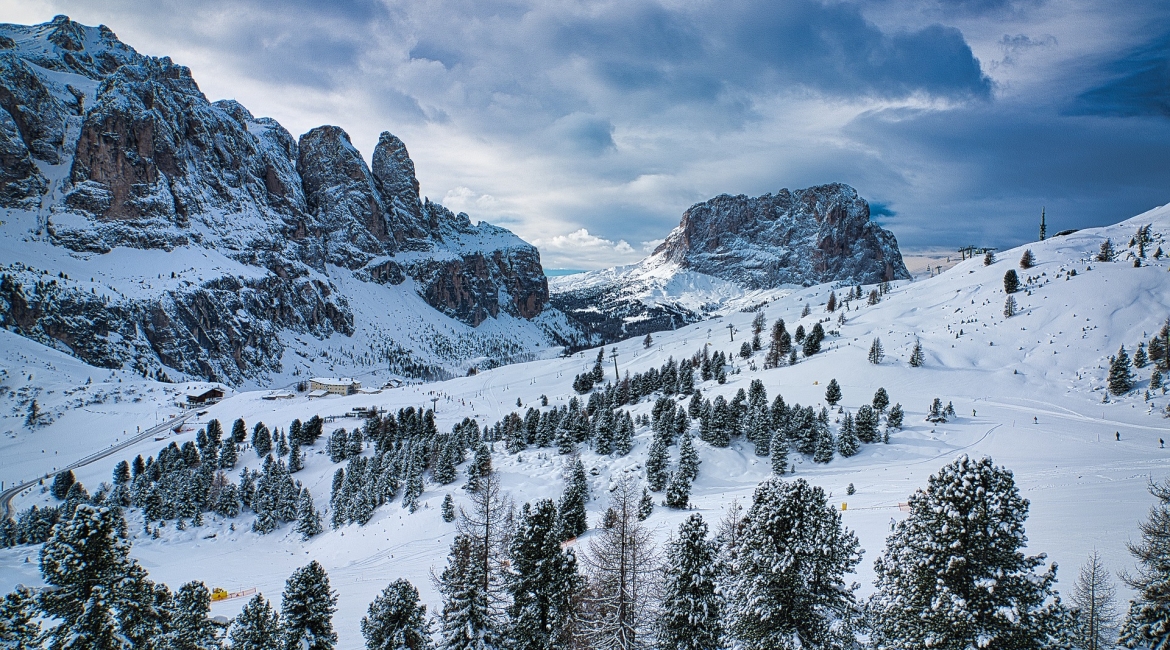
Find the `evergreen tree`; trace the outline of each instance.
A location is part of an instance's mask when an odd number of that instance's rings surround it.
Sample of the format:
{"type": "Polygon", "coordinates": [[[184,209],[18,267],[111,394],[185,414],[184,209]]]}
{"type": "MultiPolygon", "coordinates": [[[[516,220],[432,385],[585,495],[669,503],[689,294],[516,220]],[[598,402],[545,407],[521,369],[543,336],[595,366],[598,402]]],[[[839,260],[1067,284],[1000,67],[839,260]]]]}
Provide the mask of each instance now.
{"type": "Polygon", "coordinates": [[[343,428],[339,428],[332,433],[326,445],[331,462],[338,463],[343,462],[349,457],[348,436],[347,431],[343,428]]]}
{"type": "Polygon", "coordinates": [[[833,377],[826,388],[825,397],[826,402],[831,406],[836,406],[842,398],[842,392],[837,380],[833,377]]]}
{"type": "Polygon", "coordinates": [[[925,361],[923,349],[920,341],[916,339],[909,361],[911,367],[922,367],[925,361]]]}
{"type": "Polygon", "coordinates": [[[271,434],[268,427],[259,421],[253,429],[252,444],[258,458],[263,458],[272,452],[273,443],[271,434]]]}
{"type": "Polygon", "coordinates": [[[1026,249],[1019,262],[1019,265],[1021,269],[1027,270],[1035,266],[1035,257],[1030,249],[1026,249]]]}
{"type": "Polygon", "coordinates": [[[671,473],[666,490],[665,503],[668,507],[675,509],[684,509],[688,507],[691,487],[691,481],[685,476],[679,473],[671,473]]]}
{"type": "Polygon", "coordinates": [[[43,580],[53,588],[40,593],[40,609],[45,616],[56,619],[56,625],[47,631],[50,648],[91,648],[102,650],[127,647],[120,624],[127,624],[127,614],[133,611],[125,599],[134,592],[123,587],[143,574],[142,569],[129,557],[130,543],[120,534],[125,524],[118,510],[82,504],[75,511],[71,519],[57,524],[40,550],[40,567],[43,580]]]}
{"type": "Polygon", "coordinates": [[[784,434],[783,429],[778,429],[774,434],[770,446],[770,451],[773,473],[778,476],[785,474],[788,468],[788,441],[784,434]]]}
{"type": "Polygon", "coordinates": [[[1096,261],[1101,262],[1109,262],[1113,260],[1115,255],[1114,249],[1111,240],[1107,238],[1100,246],[1099,251],[1096,257],[1096,261]]]}
{"type": "Polygon", "coordinates": [[[1117,355],[1111,358],[1108,376],[1108,384],[1109,392],[1118,396],[1123,395],[1131,391],[1134,386],[1134,376],[1132,372],[1130,359],[1123,346],[1121,346],[1117,355]]]}
{"type": "Polygon", "coordinates": [[[891,408],[891,409],[887,417],[887,429],[901,429],[904,416],[904,412],[899,402],[891,408]]]}
{"type": "Polygon", "coordinates": [[[304,468],[304,455],[301,450],[299,442],[294,441],[291,446],[289,452],[289,459],[287,467],[290,473],[294,473],[304,468]]]}
{"type": "Polygon", "coordinates": [[[233,442],[228,442],[221,447],[218,463],[218,467],[222,469],[234,469],[238,459],[236,444],[233,442]]]}
{"type": "Polygon", "coordinates": [[[623,411],[620,417],[616,418],[615,425],[615,432],[613,444],[613,450],[616,455],[621,456],[625,456],[629,454],[632,449],[635,427],[632,419],[628,411],[623,411]]]}
{"type": "Polygon", "coordinates": [[[56,475],[50,489],[50,493],[55,499],[62,500],[66,499],[71,489],[76,482],[76,478],[72,470],[65,470],[56,475]]]}
{"type": "Polygon", "coordinates": [[[1013,295],[1009,295],[1006,300],[1003,311],[1004,318],[1009,318],[1015,315],[1018,311],[1018,305],[1013,295]]]}
{"type": "Polygon", "coordinates": [[[1130,544],[1129,549],[1138,562],[1137,573],[1123,576],[1127,584],[1138,593],[1130,604],[1129,610],[1122,628],[1120,641],[1128,648],[1142,647],[1160,650],[1170,647],[1170,480],[1159,484],[1151,484],[1149,489],[1158,501],[1151,509],[1149,517],[1140,527],[1142,538],[1140,543],[1130,544]]]}
{"type": "Polygon", "coordinates": [[[643,341],[643,345],[645,349],[649,349],[653,343],[652,335],[648,333],[643,341]]]}
{"type": "Polygon", "coordinates": [[[729,609],[730,628],[744,650],[850,647],[852,643],[849,624],[855,606],[853,591],[843,580],[860,562],[859,544],[853,533],[843,528],[839,512],[830,507],[825,492],[801,479],[788,482],[771,477],[755,490],[752,506],[741,523],[741,535],[731,574],[729,609]]]}
{"type": "Polygon", "coordinates": [[[241,418],[239,418],[233,423],[231,439],[232,444],[243,444],[247,438],[247,431],[245,421],[241,418]]]}
{"type": "Polygon", "coordinates": [[[646,463],[647,482],[651,490],[656,492],[661,491],[665,488],[669,479],[668,467],[669,463],[669,455],[666,442],[661,437],[656,437],[650,447],[646,463]]]}
{"type": "Polygon", "coordinates": [[[813,457],[813,461],[819,463],[826,463],[831,462],[835,451],[836,445],[831,432],[827,426],[821,427],[818,426],[816,430],[816,439],[813,457]]]}
{"type": "Polygon", "coordinates": [[[473,458],[467,470],[469,479],[467,486],[468,490],[473,491],[477,490],[481,480],[492,472],[492,464],[491,453],[486,444],[480,442],[476,447],[473,458]]]}
{"type": "Polygon", "coordinates": [[[1133,357],[1133,366],[1137,368],[1144,368],[1148,363],[1148,358],[1143,344],[1139,343],[1138,347],[1133,357]]]}
{"type": "Polygon", "coordinates": [[[679,445],[680,453],[679,466],[678,473],[688,481],[693,481],[698,475],[698,469],[701,461],[695,448],[692,437],[689,432],[681,436],[679,445]]]}
{"type": "Polygon", "coordinates": [[[444,522],[450,523],[454,521],[456,517],[456,513],[452,496],[449,492],[445,496],[441,506],[441,515],[444,522]]]}
{"type": "Polygon", "coordinates": [[[1004,276],[1004,285],[1005,293],[1012,294],[1020,290],[1020,281],[1015,269],[1009,269],[1004,276]]]}
{"type": "Polygon", "coordinates": [[[884,350],[880,338],[874,338],[868,354],[868,361],[872,364],[877,365],[881,363],[884,358],[884,350]]]}
{"type": "Polygon", "coordinates": [[[282,642],[285,650],[332,650],[337,642],[337,636],[333,629],[332,616],[336,610],[337,596],[331,589],[326,571],[314,560],[309,564],[294,571],[287,580],[282,599],[282,609],[280,617],[282,625],[282,642]]]}
{"type": "Polygon", "coordinates": [[[764,368],[774,368],[779,367],[791,350],[791,337],[786,330],[785,324],[783,319],[777,319],[773,325],[771,333],[769,350],[765,358],[764,368]]]}
{"type": "Polygon", "coordinates": [[[876,648],[932,647],[937,648],[1064,648],[1069,620],[1053,588],[1056,581],[1056,566],[1036,574],[1046,556],[1025,556],[1021,551],[1026,541],[1024,526],[1029,503],[1020,496],[1010,471],[994,465],[989,457],[976,461],[962,456],[929,478],[927,488],[909,497],[910,517],[900,522],[887,540],[885,553],[875,562],[878,592],[870,602],[876,648]]]}
{"type": "Polygon", "coordinates": [[[722,616],[723,604],[716,582],[716,545],[707,538],[708,528],[700,515],[694,513],[680,526],[677,537],[669,545],[665,570],[662,601],[657,625],[658,631],[657,647],[661,650],[718,650],[722,649],[722,616]]]}
{"type": "Polygon", "coordinates": [[[596,384],[603,382],[604,378],[604,370],[603,366],[605,351],[604,346],[598,350],[598,355],[590,374],[593,383],[596,384]]]}
{"type": "Polygon", "coordinates": [[[416,512],[420,498],[424,491],[424,483],[422,473],[422,468],[417,464],[413,462],[407,467],[407,475],[403,494],[402,507],[408,509],[410,513],[416,512]]]}
{"type": "Polygon", "coordinates": [[[397,579],[386,587],[369,606],[367,614],[361,621],[361,629],[366,642],[366,650],[427,650],[431,649],[430,624],[426,614],[426,605],[421,605],[418,590],[406,579],[397,579]]]}
{"type": "Polygon", "coordinates": [[[447,485],[453,483],[457,477],[458,451],[455,447],[456,443],[449,438],[443,442],[432,469],[432,478],[441,485],[447,485]]]}
{"type": "Polygon", "coordinates": [[[229,633],[232,650],[276,650],[281,644],[280,624],[279,616],[270,603],[260,594],[256,594],[244,607],[232,623],[229,633]]]}
{"type": "Polygon", "coordinates": [[[838,450],[842,457],[848,458],[857,454],[860,448],[860,442],[857,436],[854,421],[851,414],[846,413],[843,420],[838,437],[838,450]]]}
{"type": "Polygon", "coordinates": [[[870,405],[864,405],[858,409],[855,420],[856,428],[856,432],[858,439],[865,443],[873,443],[878,441],[878,430],[879,418],[876,411],[870,405]]]}
{"type": "Polygon", "coordinates": [[[170,631],[164,635],[163,647],[175,650],[211,650],[222,648],[219,637],[220,627],[210,620],[210,592],[202,582],[193,581],[185,584],[176,593],[170,631]]]}
{"type": "Polygon", "coordinates": [[[475,560],[476,554],[475,543],[469,535],[458,534],[452,544],[447,566],[436,581],[439,591],[442,595],[444,604],[440,619],[440,650],[493,650],[502,647],[490,607],[489,595],[484,586],[486,579],[486,568],[475,560]]]}
{"type": "Polygon", "coordinates": [[[644,487],[639,503],[637,516],[640,521],[645,521],[652,514],[654,507],[653,499],[648,489],[644,487]]]}
{"type": "Polygon", "coordinates": [[[560,541],[566,541],[577,537],[585,532],[588,528],[586,509],[586,504],[589,498],[587,481],[583,464],[578,457],[573,464],[572,473],[559,503],[559,521],[558,526],[560,541]]]}
{"type": "Polygon", "coordinates": [[[305,488],[301,490],[297,509],[297,521],[296,532],[300,533],[303,540],[307,540],[323,531],[320,514],[315,509],[312,496],[308,489],[305,488]]]}
{"type": "Polygon", "coordinates": [[[835,291],[831,291],[831,292],[826,305],[826,312],[832,313],[836,311],[838,303],[835,291]]]}
{"type": "Polygon", "coordinates": [[[889,406],[889,396],[884,387],[879,387],[874,396],[872,402],[873,407],[879,414],[884,413],[885,409],[889,406]]]}
{"type": "Polygon", "coordinates": [[[1094,550],[1087,560],[1082,566],[1070,596],[1075,622],[1073,634],[1077,647],[1086,650],[1107,650],[1115,647],[1118,636],[1118,613],[1116,609],[1115,590],[1108,571],[1101,563],[1100,555],[1094,550]]]}
{"type": "Polygon", "coordinates": [[[574,606],[573,600],[580,585],[575,554],[572,549],[562,550],[557,528],[558,510],[551,500],[545,499],[537,502],[533,508],[526,504],[522,510],[518,529],[510,544],[511,571],[507,578],[507,589],[512,599],[507,611],[509,622],[509,648],[520,650],[551,650],[569,645],[574,606]]]}
{"type": "Polygon", "coordinates": [[[14,591],[8,594],[0,601],[0,647],[9,650],[33,650],[40,647],[41,628],[37,618],[36,595],[26,587],[19,587],[14,591]]]}
{"type": "Polygon", "coordinates": [[[989,266],[995,262],[995,256],[993,251],[989,250],[984,252],[984,256],[983,261],[985,266],[989,266]]]}
{"type": "Polygon", "coordinates": [[[816,322],[809,333],[805,338],[802,345],[802,351],[805,357],[811,357],[821,351],[821,344],[824,340],[825,334],[823,327],[820,322],[816,322]]]}

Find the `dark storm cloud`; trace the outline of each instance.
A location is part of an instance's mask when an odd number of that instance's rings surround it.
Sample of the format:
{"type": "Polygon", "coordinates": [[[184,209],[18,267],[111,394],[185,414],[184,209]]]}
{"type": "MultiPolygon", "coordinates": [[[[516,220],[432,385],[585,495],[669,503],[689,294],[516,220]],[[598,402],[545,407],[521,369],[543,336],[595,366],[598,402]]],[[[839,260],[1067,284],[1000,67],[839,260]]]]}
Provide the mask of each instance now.
{"type": "Polygon", "coordinates": [[[1109,80],[1080,94],[1075,102],[1071,112],[1087,114],[1125,116],[1148,115],[1170,117],[1170,31],[1157,36],[1147,43],[1116,60],[1103,66],[1103,72],[1110,76],[1109,80]]]}

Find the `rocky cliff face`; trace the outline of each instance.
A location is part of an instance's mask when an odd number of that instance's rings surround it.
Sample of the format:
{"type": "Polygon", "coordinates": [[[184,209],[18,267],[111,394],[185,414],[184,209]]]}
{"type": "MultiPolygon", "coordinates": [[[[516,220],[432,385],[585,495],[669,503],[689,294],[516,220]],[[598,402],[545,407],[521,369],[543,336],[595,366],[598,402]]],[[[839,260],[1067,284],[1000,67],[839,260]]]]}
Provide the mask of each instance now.
{"type": "Polygon", "coordinates": [[[354,336],[354,313],[331,277],[340,272],[363,282],[408,288],[438,311],[473,328],[504,313],[524,320],[538,317],[548,304],[548,290],[537,250],[508,231],[468,219],[420,197],[414,166],[403,142],[388,132],[381,135],[369,168],[342,128],[322,125],[296,139],[271,118],[257,118],[235,101],[207,101],[188,69],[165,58],[143,57],[104,27],[85,27],[62,16],[38,26],[0,25],[0,209],[33,219],[32,228],[19,236],[43,240],[76,256],[106,255],[126,249],[170,251],[212,250],[248,270],[201,272],[197,280],[145,295],[124,294],[94,304],[93,292],[61,279],[51,290],[13,258],[3,268],[9,281],[0,299],[0,318],[6,327],[67,348],[83,359],[102,366],[135,365],[235,383],[281,371],[282,331],[325,339],[335,334],[354,336]]]}
{"type": "Polygon", "coordinates": [[[751,292],[793,285],[806,286],[829,282],[867,284],[910,278],[893,235],[870,220],[868,203],[846,184],[831,184],[755,197],[721,195],[687,209],[680,223],[646,261],[630,267],[563,278],[554,283],[552,304],[570,316],[583,330],[613,340],[693,323],[725,307],[729,299],[749,298],[751,292]]]}

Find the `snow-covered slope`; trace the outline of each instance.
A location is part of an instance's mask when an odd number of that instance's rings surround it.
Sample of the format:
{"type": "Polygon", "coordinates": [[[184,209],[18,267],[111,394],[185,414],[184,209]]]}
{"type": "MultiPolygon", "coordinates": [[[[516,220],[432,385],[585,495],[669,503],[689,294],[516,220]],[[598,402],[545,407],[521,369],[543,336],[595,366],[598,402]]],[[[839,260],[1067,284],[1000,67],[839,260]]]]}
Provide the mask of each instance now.
{"type": "Polygon", "coordinates": [[[561,277],[549,282],[553,304],[583,328],[610,341],[676,327],[745,306],[789,288],[832,282],[860,284],[910,278],[893,235],[869,219],[869,205],[852,187],[836,183],[754,197],[721,195],[687,209],[678,225],[652,254],[638,264],[561,277]]]}
{"type": "MultiPolygon", "coordinates": [[[[699,383],[705,397],[731,396],[759,378],[771,397],[821,408],[826,384],[834,377],[842,385],[847,412],[869,402],[879,386],[906,409],[905,430],[892,432],[889,444],[864,445],[859,455],[821,465],[793,452],[797,475],[826,488],[866,551],[856,577],[864,594],[872,590],[873,563],[906,497],[957,454],[988,455],[1015,472],[1017,483],[1032,507],[1027,526],[1030,552],[1046,552],[1060,564],[1061,590],[1069,590],[1077,566],[1095,548],[1113,573],[1132,565],[1125,549],[1151,502],[1146,482],[1170,475],[1170,451],[1158,445],[1170,432],[1165,413],[1170,397],[1155,390],[1146,402],[1151,367],[1140,369],[1134,392],[1104,401],[1108,359],[1122,344],[1130,351],[1157,333],[1170,314],[1170,261],[1151,257],[1156,247],[1170,248],[1169,205],[1118,224],[1030,244],[1037,266],[1024,272],[1016,265],[1024,249],[1004,251],[993,265],[968,260],[932,279],[896,283],[876,306],[851,302],[842,325],[823,307],[834,284],[792,289],[761,308],[769,324],[782,317],[791,331],[829,317],[824,351],[792,366],[763,370],[762,351],[747,360],[736,357],[743,335],[730,342],[726,324],[746,333],[755,314],[732,310],[717,319],[655,334],[649,350],[638,337],[614,344],[621,372],[641,372],[693,354],[705,345],[726,352],[735,364],[726,384],[699,383]],[[1003,275],[1015,268],[1024,281],[1017,314],[1005,319],[1003,275]],[[1134,267],[1128,242],[1139,226],[1149,224],[1154,240],[1141,267],[1134,267]],[[953,404],[958,416],[940,425],[924,421],[935,397],[953,404]],[[1092,259],[1107,236],[1122,250],[1116,262],[1101,263],[1092,259]],[[906,362],[915,339],[924,345],[926,365],[914,369],[906,362]],[[879,366],[866,361],[873,339],[881,337],[887,356],[879,366]]],[[[286,576],[313,558],[324,564],[340,600],[335,622],[343,649],[363,647],[358,624],[372,598],[390,581],[404,576],[419,588],[432,614],[442,607],[429,575],[443,566],[455,525],[442,522],[438,506],[447,492],[466,504],[460,482],[443,488],[428,482],[420,511],[408,515],[397,500],[379,509],[367,525],[330,530],[304,544],[288,525],[263,538],[249,531],[251,514],[227,521],[208,514],[205,526],[179,531],[169,524],[157,540],[143,534],[140,514],[131,514],[134,553],[155,578],[174,586],[193,579],[230,589],[256,587],[269,598],[278,598],[286,576]]],[[[596,349],[572,356],[513,365],[447,381],[384,391],[376,395],[267,401],[264,392],[235,393],[201,417],[285,427],[295,418],[339,416],[326,430],[360,423],[344,415],[357,405],[394,409],[436,405],[438,428],[444,432],[467,416],[487,425],[546,396],[554,406],[569,402],[574,375],[590,368],[596,349]]],[[[55,424],[33,431],[17,428],[0,442],[5,483],[46,473],[70,458],[98,450],[128,432],[173,412],[159,386],[142,381],[116,405],[106,398],[102,417],[90,421],[75,410],[58,415],[55,424]]],[[[736,439],[727,449],[696,442],[702,462],[692,495],[692,509],[713,524],[733,498],[745,502],[770,471],[769,459],[756,457],[747,441],[736,439]]],[[[565,458],[548,448],[508,455],[497,444],[493,460],[507,492],[520,503],[561,494],[565,458]]],[[[30,381],[43,381],[52,363],[61,378],[44,401],[49,404],[86,373],[72,359],[30,346],[4,358],[3,412],[16,411],[30,381]]],[[[592,498],[588,506],[591,527],[599,523],[613,479],[628,471],[641,480],[651,433],[640,426],[631,455],[611,459],[583,449],[592,498]]],[[[0,591],[19,583],[39,584],[35,548],[0,549],[0,591]]],[[[322,452],[323,442],[309,449],[305,469],[295,475],[324,507],[335,465],[322,452]]],[[[658,507],[648,521],[661,543],[689,513],[658,507]]],[[[79,469],[78,478],[92,488],[108,478],[118,456],[79,469]]],[[[51,497],[35,489],[17,499],[15,507],[51,503],[51,497]]],[[[153,454],[168,441],[145,441],[120,457],[153,454]]],[[[242,601],[215,603],[213,614],[234,615],[242,601]]],[[[652,398],[630,408],[635,415],[650,413],[652,398]]],[[[194,438],[195,425],[171,438],[181,443],[194,438]]],[[[240,460],[258,468],[260,460],[246,450],[240,460]]],[[[118,378],[93,377],[108,386],[118,378]]]]}
{"type": "Polygon", "coordinates": [[[92,365],[176,380],[200,378],[244,386],[279,385],[304,372],[357,374],[379,369],[421,377],[461,374],[473,363],[549,353],[575,336],[562,317],[546,310],[549,297],[538,251],[507,230],[455,214],[420,195],[413,163],[400,139],[383,132],[369,166],[341,127],[321,126],[296,139],[271,118],[256,118],[234,100],[208,101],[187,69],[167,59],[141,56],[104,27],[87,27],[60,16],[40,26],[0,25],[0,275],[0,322],[6,329],[69,352],[92,365]]]}

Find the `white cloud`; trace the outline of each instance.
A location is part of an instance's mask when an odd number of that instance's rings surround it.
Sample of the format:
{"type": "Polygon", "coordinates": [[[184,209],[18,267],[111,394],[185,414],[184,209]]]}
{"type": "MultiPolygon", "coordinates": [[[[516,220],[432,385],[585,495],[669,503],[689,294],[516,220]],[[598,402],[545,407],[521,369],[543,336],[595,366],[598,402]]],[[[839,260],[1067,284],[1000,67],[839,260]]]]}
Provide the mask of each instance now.
{"type": "Polygon", "coordinates": [[[543,265],[549,268],[591,269],[631,263],[640,259],[640,254],[625,240],[614,241],[590,234],[585,227],[567,234],[557,235],[544,239],[535,239],[531,242],[539,248],[541,252],[543,265]]]}

